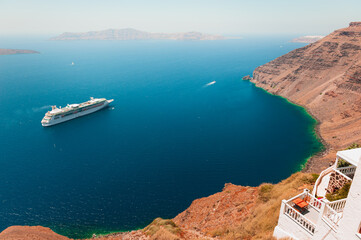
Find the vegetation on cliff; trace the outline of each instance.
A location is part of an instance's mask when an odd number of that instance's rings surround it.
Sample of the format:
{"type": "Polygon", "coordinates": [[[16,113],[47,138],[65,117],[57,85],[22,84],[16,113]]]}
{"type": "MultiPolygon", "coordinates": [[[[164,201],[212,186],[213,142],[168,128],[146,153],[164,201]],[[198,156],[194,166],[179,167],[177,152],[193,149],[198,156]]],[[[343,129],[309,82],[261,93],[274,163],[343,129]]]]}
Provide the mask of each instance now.
{"type": "Polygon", "coordinates": [[[224,239],[230,240],[233,239],[272,239],[272,234],[278,220],[281,203],[283,199],[287,199],[301,192],[306,188],[311,189],[315,181],[315,177],[311,174],[297,173],[275,185],[269,184],[263,184],[258,188],[259,194],[256,205],[250,215],[242,222],[237,226],[225,230],[221,237],[224,239]]]}
{"type": "Polygon", "coordinates": [[[196,230],[202,232],[205,236],[214,237],[227,240],[242,239],[272,239],[273,230],[277,223],[281,203],[282,199],[287,199],[302,192],[306,188],[311,190],[318,175],[298,172],[288,178],[277,184],[272,184],[266,183],[254,188],[231,185],[226,185],[222,192],[213,195],[206,198],[195,200],[187,210],[177,216],[174,220],[183,230],[196,230]],[[202,209],[208,209],[208,214],[203,214],[202,209]],[[232,198],[232,202],[227,201],[232,198]]]}
{"type": "Polygon", "coordinates": [[[151,237],[151,240],[155,239],[162,240],[160,239],[169,240],[174,240],[179,239],[179,236],[182,235],[182,231],[173,221],[168,219],[156,218],[152,223],[143,229],[143,232],[147,235],[151,237]]]}

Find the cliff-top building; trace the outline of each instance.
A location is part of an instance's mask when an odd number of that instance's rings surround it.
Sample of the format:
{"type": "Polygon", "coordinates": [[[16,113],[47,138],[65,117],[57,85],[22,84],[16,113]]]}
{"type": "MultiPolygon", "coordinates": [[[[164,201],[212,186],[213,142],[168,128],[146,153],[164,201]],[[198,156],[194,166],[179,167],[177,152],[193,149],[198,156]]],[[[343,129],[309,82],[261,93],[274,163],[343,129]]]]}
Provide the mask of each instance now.
{"type": "Polygon", "coordinates": [[[332,240],[336,239],[341,240],[345,239],[350,240],[361,240],[361,167],[356,168],[361,164],[361,148],[356,149],[346,150],[337,152],[337,155],[335,164],[322,172],[316,181],[312,194],[307,190],[300,194],[290,199],[282,201],[278,223],[274,231],[274,236],[278,238],[290,237],[288,238],[303,240],[303,239],[332,240]],[[348,194],[345,198],[333,201],[327,201],[326,194],[330,200],[330,195],[338,193],[338,197],[342,196],[341,192],[347,193],[348,186],[350,186],[348,194]]]}

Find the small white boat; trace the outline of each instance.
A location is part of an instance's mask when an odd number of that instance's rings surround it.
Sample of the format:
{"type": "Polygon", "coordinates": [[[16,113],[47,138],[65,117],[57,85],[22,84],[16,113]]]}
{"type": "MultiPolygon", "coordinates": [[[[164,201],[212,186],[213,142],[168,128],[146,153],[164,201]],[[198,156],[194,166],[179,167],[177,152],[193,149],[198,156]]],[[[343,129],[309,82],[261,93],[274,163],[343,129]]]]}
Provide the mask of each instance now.
{"type": "Polygon", "coordinates": [[[208,86],[212,85],[216,83],[216,81],[212,81],[212,82],[206,84],[206,86],[208,86]]]}

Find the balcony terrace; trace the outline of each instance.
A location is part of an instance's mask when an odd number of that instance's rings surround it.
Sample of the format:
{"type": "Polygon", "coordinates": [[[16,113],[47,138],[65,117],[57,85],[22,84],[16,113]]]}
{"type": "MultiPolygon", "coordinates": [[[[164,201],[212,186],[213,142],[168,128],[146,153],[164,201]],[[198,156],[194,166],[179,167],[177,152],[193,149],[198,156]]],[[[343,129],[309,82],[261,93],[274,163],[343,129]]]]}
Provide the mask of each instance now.
{"type": "Polygon", "coordinates": [[[339,222],[343,215],[343,210],[346,203],[346,199],[342,199],[337,201],[330,202],[326,199],[319,200],[309,193],[307,189],[304,192],[290,199],[282,201],[281,214],[285,215],[295,222],[298,226],[302,228],[310,234],[313,235],[317,228],[318,222],[322,220],[331,228],[336,232],[338,227],[339,222]],[[307,207],[302,210],[294,203],[296,199],[300,199],[308,203],[307,207]]]}
{"type": "MultiPolygon", "coordinates": [[[[284,237],[288,237],[296,239],[344,239],[336,236],[342,236],[345,225],[345,220],[347,225],[350,218],[349,208],[348,206],[344,215],[344,211],[347,201],[349,207],[351,205],[360,206],[354,202],[354,198],[347,198],[350,185],[352,190],[352,184],[361,155],[361,148],[346,150],[337,152],[336,163],[322,172],[315,183],[312,194],[307,190],[287,200],[283,200],[281,206],[278,224],[274,231],[274,235],[280,238],[284,237]],[[327,199],[340,199],[331,202],[327,199]]],[[[355,182],[356,186],[360,187],[359,183],[355,182]]]]}
{"type": "Polygon", "coordinates": [[[297,223],[303,228],[311,234],[315,233],[316,225],[317,221],[318,221],[321,209],[323,203],[314,197],[306,189],[304,192],[292,198],[287,200],[283,200],[281,209],[284,209],[283,213],[297,223]],[[302,210],[293,202],[297,199],[300,199],[304,201],[308,204],[306,208],[302,210]]]}

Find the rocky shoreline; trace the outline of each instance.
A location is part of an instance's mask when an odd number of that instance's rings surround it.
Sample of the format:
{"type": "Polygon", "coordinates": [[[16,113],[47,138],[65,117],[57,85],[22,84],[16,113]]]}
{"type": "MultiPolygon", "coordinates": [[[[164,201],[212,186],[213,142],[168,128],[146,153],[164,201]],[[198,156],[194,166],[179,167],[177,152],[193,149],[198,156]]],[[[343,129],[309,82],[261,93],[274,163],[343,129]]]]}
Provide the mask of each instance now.
{"type": "Polygon", "coordinates": [[[361,140],[361,131],[359,127],[361,123],[361,78],[361,22],[352,22],[348,28],[340,29],[316,42],[290,52],[256,69],[251,80],[257,86],[273,94],[281,96],[296,104],[305,108],[309,114],[319,122],[315,130],[325,147],[324,151],[312,157],[305,166],[304,171],[309,172],[320,172],[333,163],[335,154],[339,150],[344,149],[350,145],[361,140]]]}

